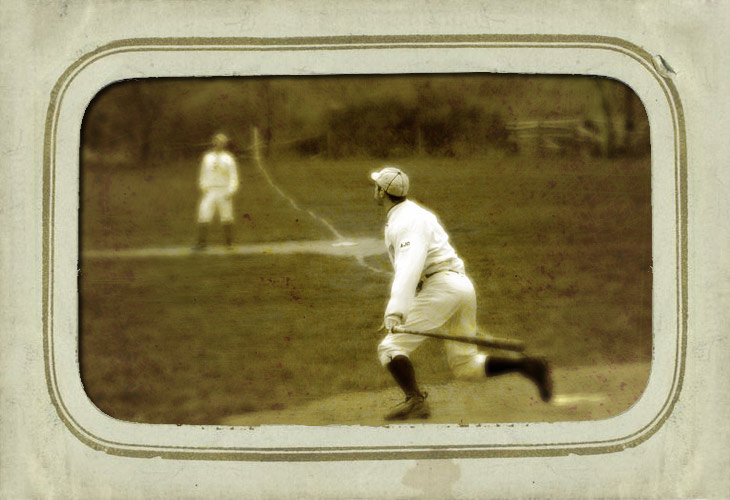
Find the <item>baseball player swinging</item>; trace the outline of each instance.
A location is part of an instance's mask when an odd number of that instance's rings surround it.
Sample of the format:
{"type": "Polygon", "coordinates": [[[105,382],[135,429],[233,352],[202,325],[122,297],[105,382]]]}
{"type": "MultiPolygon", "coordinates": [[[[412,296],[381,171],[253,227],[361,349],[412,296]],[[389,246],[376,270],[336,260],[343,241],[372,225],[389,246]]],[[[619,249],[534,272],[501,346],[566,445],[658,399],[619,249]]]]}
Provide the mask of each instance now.
{"type": "Polygon", "coordinates": [[[229,141],[225,134],[219,133],[212,138],[213,148],[204,155],[200,169],[199,184],[202,194],[198,212],[198,241],[193,250],[204,250],[207,245],[208,228],[217,212],[223,229],[226,246],[232,246],[232,231],[233,217],[232,196],[238,190],[239,182],[236,162],[232,154],[226,149],[229,141]]]}
{"type": "MultiPolygon", "coordinates": [[[[384,315],[384,326],[387,333],[378,346],[378,356],[382,365],[386,367],[405,394],[405,401],[385,416],[386,420],[424,419],[430,417],[430,409],[426,400],[427,394],[419,389],[409,356],[427,337],[397,332],[398,329],[420,332],[441,332],[457,335],[477,336],[475,287],[465,273],[464,264],[450,244],[448,236],[433,213],[420,205],[407,199],[409,180],[406,174],[398,168],[386,167],[370,176],[375,185],[374,197],[386,212],[385,243],[394,271],[389,300],[384,315]]],[[[501,357],[483,354],[472,344],[447,341],[445,345],[449,366],[455,377],[462,379],[478,379],[514,372],[521,374],[535,383],[543,401],[549,401],[552,395],[552,384],[546,360],[522,355],[515,357],[501,357]]]]}

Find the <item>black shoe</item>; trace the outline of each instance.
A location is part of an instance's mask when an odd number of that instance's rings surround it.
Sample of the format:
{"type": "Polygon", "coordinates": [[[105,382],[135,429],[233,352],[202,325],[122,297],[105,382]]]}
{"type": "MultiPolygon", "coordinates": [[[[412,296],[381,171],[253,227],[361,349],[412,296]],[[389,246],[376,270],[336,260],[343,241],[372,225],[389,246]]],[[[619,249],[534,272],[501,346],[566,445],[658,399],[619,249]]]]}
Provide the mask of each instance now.
{"type": "Polygon", "coordinates": [[[553,384],[548,364],[546,360],[542,358],[526,358],[524,362],[522,373],[528,378],[535,383],[539,391],[541,399],[545,402],[551,401],[553,389],[553,384]]]}
{"type": "Polygon", "coordinates": [[[428,404],[425,400],[427,396],[425,392],[421,394],[407,397],[405,401],[399,404],[384,417],[388,421],[396,420],[419,419],[426,419],[430,417],[430,409],[428,404]]]}

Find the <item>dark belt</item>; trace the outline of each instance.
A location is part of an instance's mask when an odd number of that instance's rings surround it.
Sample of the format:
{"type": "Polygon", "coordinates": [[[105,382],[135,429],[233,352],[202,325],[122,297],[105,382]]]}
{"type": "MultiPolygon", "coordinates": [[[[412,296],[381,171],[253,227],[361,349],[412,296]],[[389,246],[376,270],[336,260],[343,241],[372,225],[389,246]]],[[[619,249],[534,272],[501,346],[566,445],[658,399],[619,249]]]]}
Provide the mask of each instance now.
{"type": "Polygon", "coordinates": [[[460,272],[449,269],[446,269],[442,270],[438,270],[432,273],[431,273],[424,275],[424,278],[427,279],[439,273],[446,272],[451,272],[458,273],[460,272]]]}
{"type": "Polygon", "coordinates": [[[455,271],[450,269],[442,269],[444,270],[440,270],[424,275],[424,279],[419,281],[419,282],[416,288],[416,292],[420,292],[423,286],[424,282],[424,281],[437,274],[444,272],[449,272],[460,273],[459,271],[455,271]]]}

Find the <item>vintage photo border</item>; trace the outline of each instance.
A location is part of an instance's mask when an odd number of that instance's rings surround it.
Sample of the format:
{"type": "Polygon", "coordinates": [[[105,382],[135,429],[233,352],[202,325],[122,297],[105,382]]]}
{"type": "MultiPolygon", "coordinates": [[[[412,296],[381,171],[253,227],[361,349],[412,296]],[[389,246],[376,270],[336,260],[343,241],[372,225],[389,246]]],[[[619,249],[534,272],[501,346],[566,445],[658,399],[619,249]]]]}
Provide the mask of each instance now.
{"type": "MultiPolygon", "coordinates": [[[[670,76],[670,70],[645,50],[621,39],[606,37],[567,35],[563,36],[549,35],[440,35],[424,36],[304,37],[261,39],[231,38],[159,38],[120,40],[101,47],[81,57],[60,76],[52,92],[46,117],[43,164],[43,334],[46,379],[49,394],[59,416],[71,433],[90,447],[111,454],[129,457],[154,457],[199,460],[292,461],[326,461],[455,458],[518,457],[541,457],[574,454],[599,454],[615,452],[640,444],[654,434],[668,418],[679,396],[683,382],[686,352],[688,293],[687,233],[688,219],[687,194],[687,160],[684,115],[679,96],[670,76]],[[672,384],[659,412],[648,422],[628,434],[612,440],[564,444],[559,443],[463,444],[448,443],[448,434],[459,426],[439,426],[446,431],[445,443],[403,446],[296,446],[290,447],[153,445],[135,443],[137,431],[161,425],[128,423],[117,421],[98,412],[112,427],[119,426],[131,429],[121,433],[130,437],[128,442],[112,439],[86,427],[67,404],[68,391],[59,386],[59,380],[73,375],[58,369],[58,329],[75,327],[78,340],[78,325],[58,325],[56,304],[59,293],[72,292],[59,289],[55,273],[57,265],[56,202],[57,189],[64,189],[65,185],[57,183],[59,116],[66,93],[78,75],[94,62],[108,56],[127,52],[172,51],[200,51],[209,50],[269,52],[280,50],[362,50],[395,48],[411,50],[443,48],[582,48],[614,51],[639,63],[658,83],[671,115],[674,181],[676,276],[676,357],[672,375],[672,384]]],[[[240,434],[253,429],[236,429],[220,426],[205,426],[204,432],[211,432],[217,435],[214,441],[222,441],[221,433],[240,434]]],[[[402,429],[395,426],[379,430],[397,432],[402,429]]],[[[316,431],[298,428],[292,431],[303,433],[316,431]]],[[[652,160],[658,145],[652,144],[652,160]]],[[[660,251],[652,242],[652,253],[660,251]]],[[[652,162],[652,180],[655,166],[652,162]]]]}

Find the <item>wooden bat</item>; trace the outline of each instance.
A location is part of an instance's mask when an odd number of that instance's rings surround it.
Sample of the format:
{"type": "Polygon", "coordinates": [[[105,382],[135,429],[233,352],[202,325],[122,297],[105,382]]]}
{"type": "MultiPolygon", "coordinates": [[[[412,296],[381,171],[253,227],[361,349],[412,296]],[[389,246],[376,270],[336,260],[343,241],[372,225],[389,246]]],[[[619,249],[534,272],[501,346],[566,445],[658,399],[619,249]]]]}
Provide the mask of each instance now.
{"type": "Polygon", "coordinates": [[[446,340],[473,344],[484,347],[493,348],[517,352],[524,352],[526,348],[524,343],[519,340],[486,336],[487,337],[456,335],[449,335],[438,333],[422,332],[410,331],[395,327],[392,333],[400,333],[424,336],[446,340]]]}

